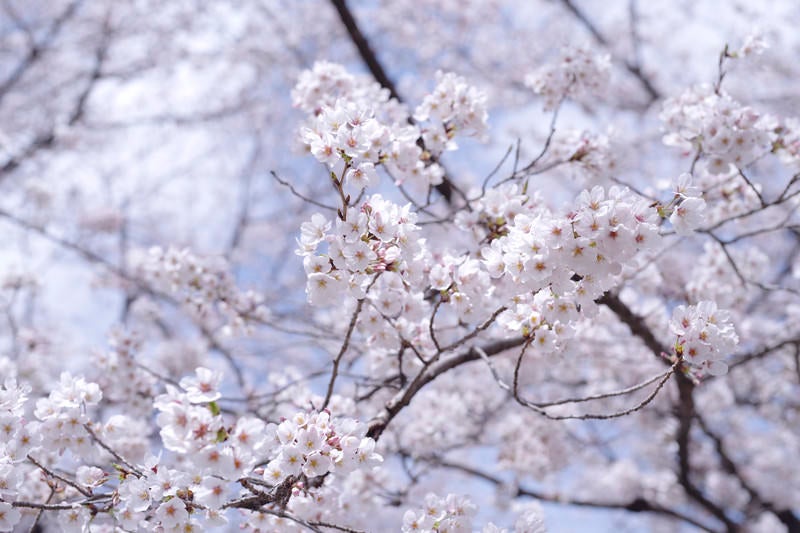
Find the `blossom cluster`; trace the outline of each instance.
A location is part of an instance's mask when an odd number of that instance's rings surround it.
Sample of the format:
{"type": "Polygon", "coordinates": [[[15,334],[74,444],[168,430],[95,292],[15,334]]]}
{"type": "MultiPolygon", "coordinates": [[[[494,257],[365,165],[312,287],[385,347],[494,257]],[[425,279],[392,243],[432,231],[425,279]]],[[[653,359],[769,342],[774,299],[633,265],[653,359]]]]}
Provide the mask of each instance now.
{"type": "Polygon", "coordinates": [[[213,447],[218,440],[224,439],[224,421],[218,410],[207,405],[221,397],[218,389],[222,374],[206,368],[201,367],[196,369],[195,376],[182,378],[180,388],[167,384],[165,393],[156,398],[153,405],[159,412],[156,420],[161,429],[160,434],[165,447],[169,450],[181,453],[201,450],[208,447],[213,447]]]}
{"type": "MultiPolygon", "coordinates": [[[[364,201],[356,212],[351,212],[347,221],[337,219],[334,225],[322,215],[313,215],[311,220],[302,224],[298,253],[304,255],[304,265],[307,275],[307,294],[311,305],[326,306],[341,301],[342,296],[347,295],[360,299],[364,297],[371,277],[380,273],[393,273],[410,276],[407,258],[413,257],[419,247],[415,213],[411,211],[410,204],[400,207],[376,194],[364,201]],[[318,249],[323,242],[327,247],[319,254],[318,249]]],[[[395,303],[387,300],[383,306],[388,314],[394,314],[400,309],[393,309],[395,303]]]]}
{"type": "Polygon", "coordinates": [[[522,414],[514,413],[504,417],[498,421],[497,428],[499,440],[498,466],[505,470],[511,470],[525,476],[530,476],[536,479],[542,479],[555,470],[569,463],[571,446],[563,428],[556,425],[548,424],[542,419],[535,420],[529,419],[522,414]]]}
{"type": "MultiPolygon", "coordinates": [[[[536,345],[548,351],[554,350],[556,334],[576,316],[577,309],[591,317],[596,307],[594,300],[611,287],[624,266],[639,250],[655,248],[660,239],[657,225],[658,215],[654,208],[625,189],[613,187],[607,191],[597,186],[589,190],[583,190],[568,213],[557,215],[543,209],[518,213],[505,222],[500,235],[481,251],[484,264],[492,277],[505,282],[510,295],[515,297],[516,305],[499,320],[510,329],[520,331],[525,335],[536,336],[536,345]]],[[[517,192],[512,188],[507,191],[514,196],[517,192]]],[[[520,206],[524,200],[517,200],[520,206]]]]}
{"type": "Polygon", "coordinates": [[[325,61],[316,61],[312,68],[301,72],[291,94],[293,105],[305,112],[316,115],[320,113],[324,107],[332,107],[341,99],[368,107],[377,105],[384,106],[390,102],[390,94],[388,90],[382,87],[369,76],[355,76],[348,72],[346,68],[338,64],[325,61]]]}
{"type": "Polygon", "coordinates": [[[748,280],[760,280],[768,270],[769,257],[756,247],[733,249],[728,252],[737,265],[738,275],[731,265],[731,261],[720,244],[709,242],[704,245],[704,252],[697,260],[689,275],[686,285],[686,290],[690,301],[712,300],[722,307],[740,306],[750,298],[757,289],[742,282],[739,275],[748,280]]]}
{"type": "Polygon", "coordinates": [[[485,137],[487,129],[486,95],[475,87],[468,85],[463,78],[453,73],[444,73],[440,71],[436,74],[437,84],[433,92],[425,97],[414,113],[414,119],[419,122],[430,121],[423,134],[426,148],[434,154],[438,154],[448,147],[446,142],[458,132],[463,132],[471,136],[485,137]]]}
{"type": "Polygon", "coordinates": [[[537,94],[543,97],[545,110],[554,109],[564,97],[578,98],[601,92],[609,81],[611,65],[609,55],[594,53],[586,47],[565,47],[556,61],[539,69],[525,78],[525,84],[537,94]]]}
{"type": "MultiPolygon", "coordinates": [[[[164,531],[196,531],[225,525],[228,521],[217,511],[227,495],[226,483],[211,476],[193,476],[179,469],[170,468],[151,459],[145,466],[140,475],[128,473],[119,484],[117,491],[119,503],[115,515],[118,524],[125,529],[134,531],[158,528],[164,531]]],[[[78,523],[85,524],[87,516],[78,523]]]]}
{"type": "Polygon", "coordinates": [[[669,214],[669,220],[678,235],[689,235],[703,223],[706,206],[706,202],[701,196],[700,188],[693,186],[692,176],[687,173],[679,175],[674,187],[674,197],[666,208],[660,207],[665,215],[669,214]]]}
{"type": "Polygon", "coordinates": [[[302,140],[317,160],[327,165],[338,174],[349,192],[356,193],[363,188],[375,186],[378,182],[376,166],[384,155],[389,144],[394,148],[393,154],[396,165],[402,169],[410,168],[410,165],[419,163],[420,149],[414,144],[415,140],[413,128],[407,127],[397,132],[397,136],[393,139],[389,129],[376,119],[372,110],[365,110],[352,103],[337,101],[337,105],[333,107],[326,106],[315,116],[313,125],[302,130],[302,140]]]}
{"type": "Polygon", "coordinates": [[[235,482],[247,478],[268,486],[280,484],[290,477],[292,507],[299,512],[312,501],[316,513],[342,514],[336,497],[327,503],[318,499],[317,489],[324,484],[324,494],[349,489],[343,484],[355,471],[370,473],[383,459],[375,450],[375,441],[365,436],[367,427],[348,417],[332,418],[328,412],[300,412],[277,425],[249,416],[227,418],[219,407],[221,374],[202,367],[179,381],[179,386],[167,385],[167,392],[154,400],[163,448],[175,453],[175,461],[149,456],[146,447],[147,429],[125,415],[114,415],[104,424],[92,421],[91,411],[103,398],[99,385],[65,372],[50,396],[36,400],[34,412],[38,421],[25,421],[25,407],[31,389],[9,378],[0,389],[0,523],[0,531],[11,531],[24,515],[8,502],[36,499],[42,496],[22,493],[24,480],[29,479],[34,465],[50,476],[54,475],[31,457],[37,457],[42,464],[66,464],[74,474],[57,479],[67,484],[57,497],[66,501],[82,496],[109,503],[98,515],[83,500],[57,512],[57,520],[65,532],[85,530],[88,523],[108,524],[107,511],[117,526],[127,530],[196,531],[225,526],[224,505],[232,500],[235,482]],[[145,446],[125,441],[145,438],[145,446]],[[124,426],[129,426],[139,437],[128,435],[124,426]],[[307,481],[313,477],[321,480],[312,486],[307,481]],[[266,469],[256,467],[267,463],[266,469]]]}
{"type": "Polygon", "coordinates": [[[174,295],[194,314],[201,318],[207,318],[215,308],[225,318],[228,331],[237,331],[245,329],[251,321],[263,320],[267,314],[260,295],[253,291],[242,291],[238,288],[225,260],[220,257],[200,257],[185,249],[152,247],[140,267],[144,278],[155,286],[174,295]]]}
{"type": "Polygon", "coordinates": [[[416,120],[426,124],[418,124],[398,113],[396,101],[381,97],[372,101],[366,98],[361,84],[339,66],[328,63],[319,63],[302,75],[293,93],[294,104],[312,115],[300,135],[302,142],[316,158],[330,168],[339,184],[350,194],[357,194],[360,190],[377,184],[376,166],[383,164],[398,185],[408,182],[416,190],[426,191],[428,187],[442,182],[444,171],[432,158],[446,149],[455,149],[453,138],[457,132],[475,136],[484,135],[486,127],[485,95],[454,74],[438,74],[439,82],[432,94],[428,95],[414,113],[416,120]],[[320,88],[335,85],[336,91],[320,96],[320,88]]]}
{"type": "Polygon", "coordinates": [[[722,359],[738,344],[738,337],[731,322],[730,315],[727,311],[719,310],[714,302],[704,300],[695,305],[686,306],[682,305],[674,309],[670,323],[670,330],[676,337],[673,347],[675,355],[682,357],[692,374],[699,377],[705,374],[722,375],[727,372],[727,366],[722,359]]]}
{"type": "Polygon", "coordinates": [[[404,533],[413,532],[430,532],[443,533],[472,532],[472,519],[479,509],[467,498],[453,494],[449,494],[445,497],[440,497],[433,493],[428,493],[425,498],[425,503],[423,508],[405,511],[402,530],[404,533]]]}
{"type": "Polygon", "coordinates": [[[489,242],[473,257],[443,251],[435,253],[428,250],[424,239],[420,239],[415,214],[408,205],[402,208],[374,194],[344,221],[340,219],[333,222],[318,214],[302,225],[298,253],[304,256],[309,303],[325,308],[346,299],[368,299],[370,305],[358,323],[371,349],[397,349],[397,332],[415,343],[422,352],[436,351],[427,318],[432,308],[427,294],[433,290],[461,324],[473,324],[486,319],[491,310],[507,304],[510,309],[498,317],[498,323],[511,331],[535,338],[535,346],[545,354],[561,349],[572,334],[571,323],[581,315],[591,316],[597,306],[594,301],[612,286],[625,265],[639,250],[656,248],[659,239],[657,210],[625,189],[613,187],[607,193],[601,186],[583,192],[567,212],[555,215],[533,196],[521,193],[514,183],[489,190],[474,206],[473,212],[460,214],[455,221],[464,230],[475,232],[476,241],[489,242]]]}
{"type": "MultiPolygon", "coordinates": [[[[453,494],[441,497],[433,493],[428,493],[425,497],[424,505],[420,508],[407,510],[403,515],[402,533],[473,533],[473,520],[478,510],[477,506],[466,497],[453,494]]],[[[545,528],[539,508],[531,507],[523,512],[516,521],[513,533],[545,533],[545,528]]],[[[508,530],[489,523],[481,529],[482,533],[508,533],[508,530]]]]}
{"type": "Polygon", "coordinates": [[[779,127],[779,137],[776,143],[777,152],[786,165],[797,165],[800,161],[800,119],[794,118],[790,118],[785,120],[783,124],[779,127]]]}
{"type": "Polygon", "coordinates": [[[24,415],[24,406],[31,391],[30,385],[18,384],[14,378],[6,378],[0,391],[0,443],[0,466],[3,470],[6,484],[0,488],[0,497],[6,491],[13,488],[15,476],[10,475],[9,464],[24,460],[27,454],[41,437],[38,431],[39,427],[39,422],[26,422],[24,415]]]}
{"type": "MultiPolygon", "coordinates": [[[[386,486],[388,477],[382,468],[356,470],[343,479],[337,479],[331,475],[315,478],[312,491],[309,484],[298,482],[293,486],[287,508],[295,517],[311,522],[323,522],[343,527],[349,527],[359,531],[370,531],[375,529],[376,517],[385,504],[385,499],[375,492],[375,486],[386,486]]],[[[241,526],[243,530],[300,533],[308,531],[307,527],[293,520],[267,513],[248,513],[245,521],[241,526]]]]}
{"type": "Polygon", "coordinates": [[[24,415],[24,406],[31,389],[26,385],[19,385],[13,378],[6,378],[0,390],[0,531],[12,531],[22,518],[21,512],[7,502],[13,500],[24,480],[23,473],[20,465],[30,451],[41,438],[37,430],[38,422],[25,424],[24,415]]]}
{"type": "Polygon", "coordinates": [[[111,334],[111,349],[95,357],[97,375],[96,380],[103,392],[103,396],[110,402],[124,405],[127,414],[137,413],[141,414],[148,413],[152,408],[152,399],[155,394],[156,377],[140,368],[137,358],[138,352],[141,348],[141,339],[135,334],[119,331],[111,334]]]}
{"type": "Polygon", "coordinates": [[[374,451],[375,441],[371,438],[365,437],[366,427],[352,419],[332,419],[327,411],[320,412],[300,412],[290,419],[282,421],[277,427],[275,433],[278,441],[277,454],[267,465],[264,475],[265,480],[276,485],[280,484],[285,478],[302,474],[309,478],[322,476],[330,472],[347,474],[359,468],[369,468],[382,462],[382,457],[374,451]]]}
{"type": "Polygon", "coordinates": [[[554,138],[549,151],[549,159],[555,163],[562,161],[579,172],[579,176],[589,183],[597,182],[601,179],[613,175],[619,164],[620,153],[623,148],[615,141],[613,132],[601,134],[571,129],[561,136],[554,138]]]}
{"type": "Polygon", "coordinates": [[[702,192],[702,197],[706,204],[703,217],[705,225],[712,225],[722,220],[730,218],[757,208],[760,204],[760,200],[756,191],[760,191],[761,187],[758,183],[749,183],[741,174],[712,174],[701,170],[693,176],[693,182],[702,192]]]}
{"type": "Polygon", "coordinates": [[[90,407],[97,405],[102,398],[102,393],[98,383],[88,382],[83,377],[74,377],[68,372],[63,372],[58,383],[58,387],[53,390],[48,397],[37,399],[34,414],[41,422],[36,431],[50,447],[61,452],[68,449],[74,453],[86,457],[91,456],[93,445],[89,435],[84,426],[91,421],[86,411],[90,407]]]}
{"type": "MultiPolygon", "coordinates": [[[[93,444],[86,427],[91,423],[87,410],[98,404],[103,396],[97,384],[64,372],[61,376],[58,385],[49,395],[36,401],[34,414],[39,421],[27,421],[25,415],[25,405],[31,390],[27,384],[18,385],[15,379],[7,378],[0,390],[0,487],[0,531],[11,531],[21,519],[21,513],[6,502],[15,500],[21,491],[28,492],[31,488],[24,485],[29,469],[28,459],[34,451],[43,460],[52,455],[60,455],[69,449],[75,457],[91,458],[93,454],[93,444]],[[36,452],[43,447],[42,454],[36,452]]],[[[85,480],[92,476],[85,468],[80,477],[85,480]]]]}
{"type": "Polygon", "coordinates": [[[699,150],[708,157],[706,164],[708,171],[714,174],[727,174],[733,164],[740,169],[772,149],[777,123],[773,117],[762,115],[749,106],[743,106],[721,90],[715,92],[710,85],[699,85],[688,89],[679,96],[665,101],[660,117],[667,132],[664,137],[665,144],[679,147],[688,153],[694,150],[699,150]]]}

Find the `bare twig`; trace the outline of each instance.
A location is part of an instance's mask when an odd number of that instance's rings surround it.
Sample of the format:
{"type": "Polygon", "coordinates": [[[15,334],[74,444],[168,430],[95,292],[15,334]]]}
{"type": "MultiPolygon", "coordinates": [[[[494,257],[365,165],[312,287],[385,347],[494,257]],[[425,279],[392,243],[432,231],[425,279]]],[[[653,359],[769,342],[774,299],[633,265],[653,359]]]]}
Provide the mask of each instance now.
{"type": "Polygon", "coordinates": [[[75,0],[68,5],[61,14],[56,17],[53,22],[48,28],[44,36],[40,42],[36,42],[32,40],[31,33],[27,31],[29,38],[29,47],[28,52],[23,59],[0,86],[0,103],[9,91],[37,61],[42,57],[44,52],[49,48],[54,40],[58,35],[66,22],[75,15],[77,9],[81,3],[81,0],[75,0]]]}
{"type": "MultiPolygon", "coordinates": [[[[338,375],[340,363],[349,346],[350,340],[364,303],[367,298],[365,294],[364,298],[358,300],[356,307],[352,315],[341,347],[333,362],[333,366],[325,398],[320,409],[325,409],[328,405],[332,396],[336,379],[338,375]]],[[[368,293],[380,275],[378,272],[372,279],[365,292],[368,293]]]]}
{"type": "Polygon", "coordinates": [[[365,298],[358,300],[356,308],[351,317],[345,336],[344,340],[340,349],[333,361],[333,366],[324,401],[320,409],[325,409],[328,405],[332,396],[335,384],[339,372],[339,366],[342,358],[348,349],[352,333],[353,332],[365,300],[365,298]]]}
{"type": "Polygon", "coordinates": [[[49,476],[62,482],[74,488],[83,495],[90,498],[93,495],[91,491],[68,479],[49,469],[36,460],[31,455],[27,455],[27,459],[35,465],[49,476]]]}
{"type": "Polygon", "coordinates": [[[127,467],[130,472],[141,478],[144,476],[143,472],[135,466],[129,462],[117,452],[114,450],[101,439],[97,435],[88,422],[84,427],[91,437],[98,445],[109,453],[119,462],[127,467]]]}
{"type": "MultiPolygon", "coordinates": [[[[496,381],[500,387],[510,393],[517,403],[551,420],[568,420],[572,419],[583,420],[605,420],[623,417],[629,415],[642,409],[650,403],[658,394],[682,361],[681,358],[675,361],[668,372],[658,376],[659,380],[653,391],[645,398],[634,406],[623,410],[610,413],[593,413],[570,415],[552,415],[538,405],[521,397],[519,391],[519,370],[525,351],[530,343],[526,342],[515,366],[513,386],[510,386],[502,380],[485,354],[478,352],[487,363],[496,381]]],[[[610,396],[620,395],[615,393],[610,396]]],[[[573,402],[560,402],[564,403],[575,403],[573,402]]]]}
{"type": "Polygon", "coordinates": [[[306,202],[321,208],[335,212],[337,211],[337,208],[323,204],[313,199],[302,194],[295,189],[292,184],[280,178],[275,171],[270,171],[270,173],[275,180],[280,184],[290,189],[292,194],[306,202]]]}

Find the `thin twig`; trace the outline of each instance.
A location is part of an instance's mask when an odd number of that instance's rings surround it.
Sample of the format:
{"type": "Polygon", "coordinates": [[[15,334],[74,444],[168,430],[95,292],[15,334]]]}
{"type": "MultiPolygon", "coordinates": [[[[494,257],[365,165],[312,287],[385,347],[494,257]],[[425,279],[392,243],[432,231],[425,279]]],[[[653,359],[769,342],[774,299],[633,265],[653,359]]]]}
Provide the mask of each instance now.
{"type": "Polygon", "coordinates": [[[88,423],[83,426],[95,442],[114,457],[118,461],[124,465],[139,478],[144,477],[143,472],[129,462],[117,452],[100,439],[88,423]]]}
{"type": "Polygon", "coordinates": [[[277,182],[282,185],[290,189],[291,192],[297,197],[311,204],[321,208],[335,212],[337,212],[337,208],[323,204],[317,201],[302,194],[295,189],[292,184],[280,178],[274,170],[271,170],[270,173],[277,182]]]}
{"type": "MultiPolygon", "coordinates": [[[[573,4],[572,0],[561,0],[563,4],[589,32],[602,45],[607,49],[611,49],[610,43],[600,32],[591,20],[573,4]]],[[[643,89],[647,92],[649,98],[647,105],[661,98],[661,94],[654,86],[648,77],[645,76],[639,65],[634,64],[624,60],[618,60],[628,72],[635,76],[640,83],[643,89]]]]}
{"type": "Polygon", "coordinates": [[[30,455],[27,455],[27,459],[52,478],[59,480],[74,488],[83,495],[90,498],[93,495],[91,491],[68,479],[47,468],[30,455]]]}
{"type": "MultiPolygon", "coordinates": [[[[333,393],[335,382],[338,376],[340,363],[349,346],[350,340],[364,303],[367,298],[366,293],[363,299],[358,300],[356,308],[351,317],[345,336],[344,340],[340,349],[333,361],[333,366],[325,398],[320,409],[325,409],[328,405],[331,399],[333,393]]],[[[376,274],[365,291],[368,292],[377,280],[380,274],[376,274]]]]}
{"type": "MultiPolygon", "coordinates": [[[[38,510],[29,528],[28,533],[33,533],[39,530],[38,524],[45,509],[38,509],[38,510]]],[[[56,492],[56,486],[51,485],[50,489],[50,493],[45,501],[45,505],[49,504],[56,492]]]]}
{"type": "Polygon", "coordinates": [[[502,389],[510,393],[517,403],[551,420],[568,420],[572,419],[583,420],[605,420],[623,417],[638,411],[652,402],[669,379],[675,372],[682,359],[677,359],[672,365],[669,372],[659,376],[660,380],[655,388],[647,397],[637,404],[624,410],[611,413],[591,413],[576,415],[552,415],[537,405],[521,397],[518,390],[518,379],[519,369],[524,353],[524,348],[518,359],[515,367],[513,388],[503,381],[488,358],[481,354],[482,358],[487,362],[495,380],[502,389]]]}

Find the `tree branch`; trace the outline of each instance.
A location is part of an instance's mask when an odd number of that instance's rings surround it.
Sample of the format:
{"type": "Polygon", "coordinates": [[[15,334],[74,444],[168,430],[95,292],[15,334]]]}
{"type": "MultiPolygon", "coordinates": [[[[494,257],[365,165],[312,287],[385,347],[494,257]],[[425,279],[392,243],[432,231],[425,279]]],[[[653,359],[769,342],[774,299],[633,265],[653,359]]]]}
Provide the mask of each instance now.
{"type": "MultiPolygon", "coordinates": [[[[683,521],[704,531],[713,533],[715,530],[708,526],[689,516],[646,499],[642,497],[638,497],[628,503],[608,502],[580,499],[573,499],[561,494],[550,494],[521,486],[516,486],[512,497],[528,497],[547,502],[565,505],[616,510],[623,510],[633,512],[649,512],[659,514],[677,520],[683,521]]],[[[437,466],[457,470],[492,484],[498,487],[504,487],[509,484],[498,477],[470,466],[448,461],[438,458],[424,459],[437,466]]]]}
{"type": "MultiPolygon", "coordinates": [[[[639,65],[622,59],[618,59],[625,69],[635,77],[639,82],[648,95],[649,99],[647,103],[648,105],[662,97],[660,91],[656,89],[648,77],[644,74],[639,65]]],[[[610,43],[594,24],[586,15],[577,8],[571,0],[561,0],[563,4],[588,31],[595,39],[599,43],[610,50],[610,43]]]]}

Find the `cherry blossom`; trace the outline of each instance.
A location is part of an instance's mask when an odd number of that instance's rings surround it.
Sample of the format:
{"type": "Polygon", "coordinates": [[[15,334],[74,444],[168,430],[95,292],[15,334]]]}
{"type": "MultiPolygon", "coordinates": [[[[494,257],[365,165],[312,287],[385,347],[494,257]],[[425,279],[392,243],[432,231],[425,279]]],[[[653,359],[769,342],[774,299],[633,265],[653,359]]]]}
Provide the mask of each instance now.
{"type": "Polygon", "coordinates": [[[464,0],[209,2],[31,2],[3,2],[0,161],[0,531],[380,531],[532,533],[575,528],[575,516],[596,529],[787,532],[800,530],[798,378],[800,342],[800,122],[796,115],[796,9],[788,0],[732,6],[722,2],[598,4],[572,1],[464,0]]]}

